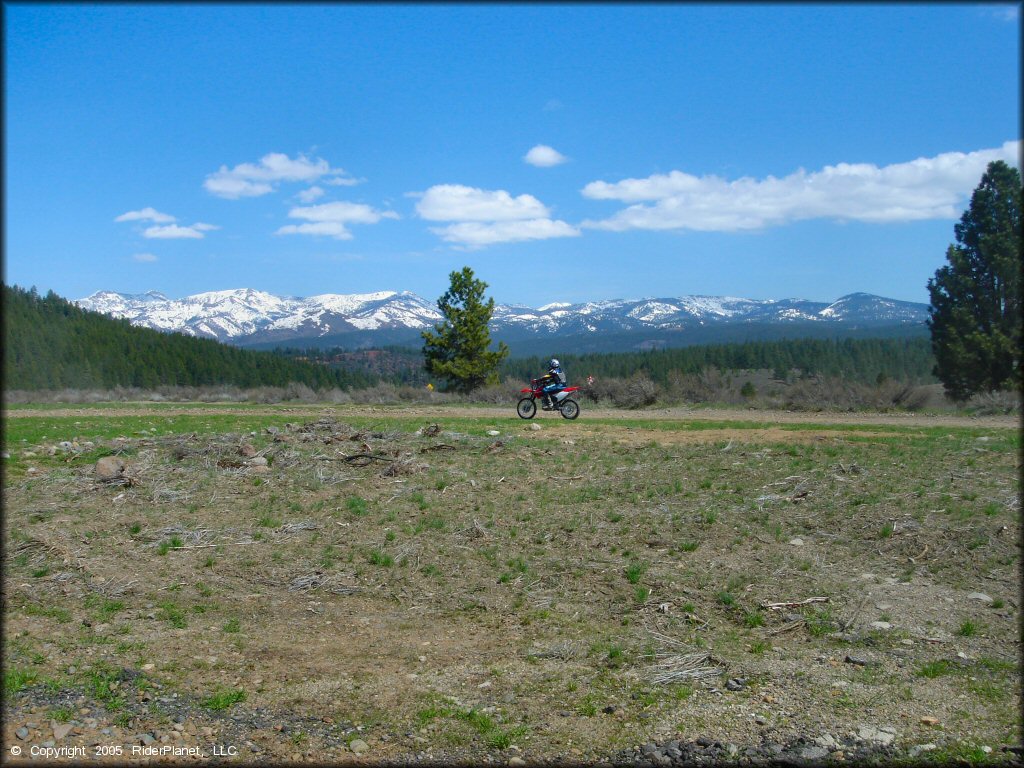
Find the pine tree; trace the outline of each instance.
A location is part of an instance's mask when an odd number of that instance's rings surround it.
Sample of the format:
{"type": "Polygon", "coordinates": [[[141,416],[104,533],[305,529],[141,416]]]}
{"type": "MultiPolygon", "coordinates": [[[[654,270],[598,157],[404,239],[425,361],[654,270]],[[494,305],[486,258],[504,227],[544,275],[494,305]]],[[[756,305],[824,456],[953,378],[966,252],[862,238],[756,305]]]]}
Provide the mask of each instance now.
{"type": "Polygon", "coordinates": [[[423,331],[425,367],[430,374],[446,380],[449,390],[467,392],[488,383],[498,383],[497,368],[510,352],[502,341],[495,352],[489,350],[491,341],[488,324],[494,311],[494,298],[484,301],[485,282],[475,279],[472,270],[467,266],[460,271],[450,273],[450,288],[438,301],[438,307],[444,318],[443,322],[434,326],[434,332],[423,331]]]}
{"type": "Polygon", "coordinates": [[[1017,386],[1021,383],[1020,326],[1020,280],[1022,265],[1022,185],[1019,171],[1001,161],[990,163],[979,185],[973,192],[969,207],[953,230],[958,244],[948,246],[946,257],[949,263],[938,270],[928,284],[931,300],[928,322],[936,361],[935,374],[953,399],[963,401],[976,393],[1017,386]]]}

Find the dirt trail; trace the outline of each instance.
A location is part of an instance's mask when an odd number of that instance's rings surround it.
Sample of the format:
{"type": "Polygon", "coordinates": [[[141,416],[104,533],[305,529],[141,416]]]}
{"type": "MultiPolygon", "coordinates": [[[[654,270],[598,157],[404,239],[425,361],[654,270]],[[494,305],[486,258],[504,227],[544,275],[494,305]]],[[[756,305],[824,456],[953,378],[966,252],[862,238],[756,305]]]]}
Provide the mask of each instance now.
{"type": "MultiPolygon", "coordinates": [[[[753,409],[743,410],[676,407],[639,410],[626,410],[596,407],[583,403],[580,424],[589,419],[632,421],[638,420],[762,422],[770,425],[793,424],[878,425],[916,427],[957,427],[1003,429],[1021,429],[1021,418],[1015,415],[970,416],[950,414],[839,412],[803,412],[753,409]]],[[[341,417],[346,413],[363,416],[376,415],[432,419],[452,417],[515,419],[513,406],[467,406],[442,404],[420,405],[358,405],[300,404],[248,406],[244,405],[139,404],[105,408],[101,411],[104,416],[197,415],[232,414],[240,413],[276,415],[294,412],[298,417],[326,413],[341,417]]],[[[69,405],[44,409],[3,410],[3,418],[44,417],[48,418],[97,415],[96,409],[69,405]]],[[[550,414],[539,414],[534,420],[541,424],[558,417],[550,414]]]]}

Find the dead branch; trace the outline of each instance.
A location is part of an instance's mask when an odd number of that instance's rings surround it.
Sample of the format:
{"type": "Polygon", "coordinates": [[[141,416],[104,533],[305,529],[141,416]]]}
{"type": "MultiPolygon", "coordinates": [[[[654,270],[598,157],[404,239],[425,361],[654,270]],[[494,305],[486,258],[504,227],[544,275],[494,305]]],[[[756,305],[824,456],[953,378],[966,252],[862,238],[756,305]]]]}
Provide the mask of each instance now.
{"type": "Polygon", "coordinates": [[[187,550],[203,548],[209,548],[222,546],[245,545],[260,543],[254,540],[246,540],[248,541],[228,542],[193,545],[186,545],[168,548],[171,550],[187,550]]]}
{"type": "Polygon", "coordinates": [[[801,601],[771,603],[766,601],[761,602],[761,607],[772,610],[780,610],[786,608],[798,607],[806,604],[824,602],[829,602],[831,598],[825,597],[811,597],[801,601]]]}

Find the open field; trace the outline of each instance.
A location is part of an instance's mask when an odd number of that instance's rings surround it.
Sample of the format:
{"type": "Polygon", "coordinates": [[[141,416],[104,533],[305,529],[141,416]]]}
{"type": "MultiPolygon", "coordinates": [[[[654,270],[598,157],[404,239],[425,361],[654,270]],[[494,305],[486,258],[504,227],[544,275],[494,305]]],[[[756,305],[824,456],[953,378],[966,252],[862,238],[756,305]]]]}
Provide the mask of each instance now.
{"type": "Polygon", "coordinates": [[[122,760],[137,746],[197,748],[209,759],[233,761],[615,761],[636,745],[703,738],[738,747],[794,741],[840,760],[856,744],[884,746],[927,760],[1009,761],[1004,746],[1019,745],[1020,434],[1016,419],[684,410],[625,412],[587,408],[575,423],[545,413],[526,423],[509,407],[146,405],[14,407],[4,414],[4,755],[36,745],[122,748],[122,760]],[[113,455],[125,466],[106,481],[96,477],[96,461],[113,455]]]}

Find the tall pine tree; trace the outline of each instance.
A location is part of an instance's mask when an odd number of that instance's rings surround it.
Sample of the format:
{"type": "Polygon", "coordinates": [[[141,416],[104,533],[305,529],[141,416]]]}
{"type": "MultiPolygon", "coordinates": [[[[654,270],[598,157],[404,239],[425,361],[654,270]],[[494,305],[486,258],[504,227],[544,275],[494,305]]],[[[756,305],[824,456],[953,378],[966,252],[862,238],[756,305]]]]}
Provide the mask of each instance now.
{"type": "Polygon", "coordinates": [[[1020,295],[1022,260],[1022,183],[1019,171],[1000,160],[990,164],[973,194],[968,209],[953,229],[957,243],[949,246],[946,255],[949,264],[940,268],[928,283],[931,300],[928,323],[937,362],[935,373],[952,399],[963,401],[977,393],[1019,386],[1021,379],[1021,328],[1020,295]]]}
{"type": "Polygon", "coordinates": [[[434,331],[423,331],[425,367],[430,374],[446,380],[448,389],[460,392],[468,392],[487,383],[498,383],[497,368],[510,352],[506,344],[500,343],[496,351],[489,350],[491,341],[488,324],[494,312],[494,298],[484,301],[484,292],[488,284],[474,278],[473,271],[467,266],[460,271],[450,273],[450,288],[438,301],[438,307],[444,318],[443,322],[434,326],[434,331]]]}

